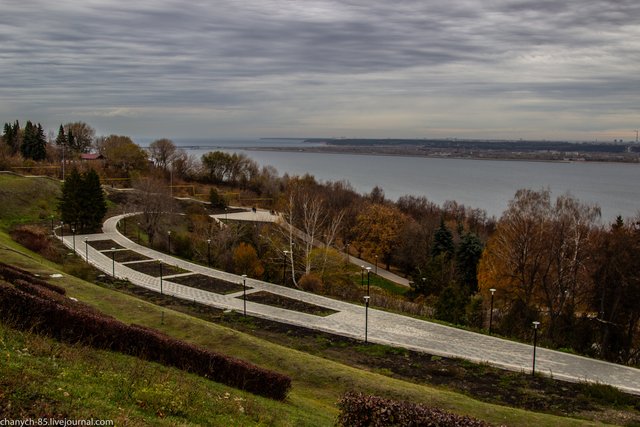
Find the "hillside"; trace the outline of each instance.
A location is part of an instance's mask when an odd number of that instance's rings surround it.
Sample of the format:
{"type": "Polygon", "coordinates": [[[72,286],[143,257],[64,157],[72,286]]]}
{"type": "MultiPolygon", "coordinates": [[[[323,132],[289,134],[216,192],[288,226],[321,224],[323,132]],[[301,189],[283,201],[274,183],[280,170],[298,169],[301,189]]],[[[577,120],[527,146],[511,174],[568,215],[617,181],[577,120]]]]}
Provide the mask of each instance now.
{"type": "Polygon", "coordinates": [[[122,425],[333,425],[338,413],[337,402],[346,391],[352,390],[424,403],[498,424],[519,425],[586,425],[585,421],[563,418],[478,402],[472,398],[438,388],[401,381],[382,374],[348,366],[279,345],[218,325],[180,313],[107,289],[68,275],[58,266],[19,246],[8,237],[5,224],[21,221],[47,223],[47,208],[55,198],[55,192],[43,185],[39,194],[29,179],[4,177],[2,188],[6,182],[19,191],[21,185],[33,192],[30,199],[3,196],[4,212],[16,212],[0,229],[0,256],[3,261],[46,277],[62,273],[62,278],[49,280],[65,289],[68,295],[122,321],[158,329],[169,335],[288,375],[293,378],[293,388],[285,402],[276,402],[232,389],[175,369],[110,352],[68,345],[0,326],[2,358],[11,362],[0,365],[0,411],[16,416],[47,414],[61,414],[70,418],[112,418],[122,425]],[[40,200],[43,209],[31,209],[29,200],[40,200]]]}

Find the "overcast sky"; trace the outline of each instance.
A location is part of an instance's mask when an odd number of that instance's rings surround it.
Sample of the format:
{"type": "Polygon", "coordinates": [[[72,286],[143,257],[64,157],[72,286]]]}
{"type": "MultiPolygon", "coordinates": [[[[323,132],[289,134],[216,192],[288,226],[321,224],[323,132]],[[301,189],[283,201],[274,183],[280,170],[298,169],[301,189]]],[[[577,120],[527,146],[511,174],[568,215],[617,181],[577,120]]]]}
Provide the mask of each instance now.
{"type": "Polygon", "coordinates": [[[48,129],[57,129],[60,123],[86,121],[102,135],[113,134],[155,138],[316,136],[387,137],[556,138],[582,140],[635,139],[635,131],[640,125],[640,2],[636,0],[334,0],[213,0],[209,1],[95,0],[3,0],[0,9],[0,121],[39,121],[48,129]]]}

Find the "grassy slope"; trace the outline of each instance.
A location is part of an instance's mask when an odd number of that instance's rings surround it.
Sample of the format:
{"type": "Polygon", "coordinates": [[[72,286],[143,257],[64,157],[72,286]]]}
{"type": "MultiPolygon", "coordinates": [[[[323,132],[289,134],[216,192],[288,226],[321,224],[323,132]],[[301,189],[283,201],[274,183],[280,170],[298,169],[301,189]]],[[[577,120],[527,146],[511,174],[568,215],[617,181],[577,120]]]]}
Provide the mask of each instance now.
{"type": "MultiPolygon", "coordinates": [[[[439,389],[400,381],[374,373],[353,368],[273,344],[239,332],[168,310],[164,310],[164,323],[161,308],[129,296],[105,289],[72,277],[66,277],[58,283],[67,289],[69,295],[84,301],[121,320],[158,328],[169,334],[292,376],[293,390],[285,403],[274,402],[234,390],[176,370],[162,367],[117,354],[87,349],[78,349],[35,337],[0,329],[0,350],[3,356],[19,365],[0,364],[0,378],[15,378],[12,396],[43,395],[59,410],[80,407],[73,412],[74,417],[89,416],[127,420],[133,425],[158,424],[172,425],[185,423],[198,424],[214,422],[219,425],[332,425],[338,412],[335,404],[343,392],[353,389],[385,396],[421,402],[484,419],[491,422],[513,425],[586,425],[584,421],[562,418],[482,403],[462,395],[439,389]],[[65,391],[73,401],[73,405],[64,404],[65,391]],[[20,340],[30,341],[24,348],[34,348],[23,352],[20,340]],[[172,413],[168,419],[158,417],[172,413]]],[[[0,260],[46,275],[57,272],[57,266],[18,246],[4,232],[0,230],[0,260]]],[[[25,212],[26,216],[41,215],[36,211],[16,208],[15,213],[25,212]]]]}

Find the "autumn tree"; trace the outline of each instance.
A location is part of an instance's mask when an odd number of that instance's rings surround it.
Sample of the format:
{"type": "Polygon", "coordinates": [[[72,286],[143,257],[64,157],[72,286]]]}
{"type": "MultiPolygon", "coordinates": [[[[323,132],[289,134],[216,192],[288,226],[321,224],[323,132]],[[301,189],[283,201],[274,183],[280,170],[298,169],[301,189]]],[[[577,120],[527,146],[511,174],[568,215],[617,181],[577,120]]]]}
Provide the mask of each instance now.
{"type": "Polygon", "coordinates": [[[99,139],[98,144],[99,152],[105,157],[108,167],[117,173],[118,175],[127,176],[133,171],[146,169],[147,165],[147,154],[127,136],[110,135],[109,137],[99,139]]]}
{"type": "Polygon", "coordinates": [[[166,171],[169,165],[172,164],[175,158],[177,149],[174,143],[169,139],[163,138],[152,142],[149,147],[150,156],[155,165],[160,168],[164,171],[166,171]]]}
{"type": "Polygon", "coordinates": [[[84,122],[74,122],[72,123],[67,123],[64,128],[68,137],[67,146],[72,150],[79,153],[85,153],[89,151],[94,141],[95,131],[91,126],[84,122]]]}
{"type": "Polygon", "coordinates": [[[241,242],[233,249],[233,259],[234,271],[238,274],[247,274],[249,277],[261,279],[265,270],[261,263],[253,246],[245,242],[241,242]]]}
{"type": "Polygon", "coordinates": [[[609,230],[599,232],[593,252],[595,267],[593,272],[594,286],[591,304],[592,310],[597,313],[595,343],[601,357],[615,362],[636,364],[640,363],[640,292],[640,278],[637,267],[640,263],[640,229],[637,222],[626,223],[619,217],[609,230]]]}
{"type": "Polygon", "coordinates": [[[501,301],[505,302],[507,314],[505,325],[514,328],[513,333],[524,333],[530,320],[536,320],[536,313],[543,311],[548,312],[546,330],[550,339],[559,343],[568,331],[559,321],[573,318],[577,309],[584,308],[584,298],[590,283],[588,279],[588,260],[590,253],[587,247],[595,222],[599,217],[599,208],[581,203],[569,195],[561,196],[552,204],[549,190],[519,190],[498,223],[496,231],[488,241],[479,264],[479,286],[486,295],[490,287],[498,289],[501,301]]]}
{"type": "Polygon", "coordinates": [[[390,264],[393,252],[396,247],[401,230],[407,219],[398,209],[390,205],[376,204],[368,204],[356,218],[356,224],[354,228],[354,241],[352,242],[363,254],[371,259],[378,254],[389,269],[390,264]]]}

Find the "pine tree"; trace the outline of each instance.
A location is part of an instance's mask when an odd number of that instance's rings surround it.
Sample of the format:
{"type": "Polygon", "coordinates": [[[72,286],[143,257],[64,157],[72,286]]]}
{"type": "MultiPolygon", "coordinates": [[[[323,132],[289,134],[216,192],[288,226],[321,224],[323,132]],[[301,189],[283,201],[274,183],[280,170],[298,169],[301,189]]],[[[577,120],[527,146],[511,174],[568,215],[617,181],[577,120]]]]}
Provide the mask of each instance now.
{"type": "Polygon", "coordinates": [[[45,134],[43,129],[40,123],[38,123],[35,133],[35,136],[33,141],[32,154],[32,159],[38,161],[43,161],[46,157],[46,145],[47,143],[45,134]]]}
{"type": "Polygon", "coordinates": [[[99,176],[94,169],[90,169],[84,176],[83,192],[85,195],[82,202],[84,212],[87,212],[86,221],[83,222],[83,226],[92,230],[100,227],[107,210],[107,206],[106,201],[99,176]]]}
{"type": "Polygon", "coordinates": [[[99,228],[107,211],[107,207],[106,202],[98,174],[92,169],[86,173],[80,174],[75,167],[67,177],[63,185],[62,192],[58,207],[61,217],[64,222],[73,226],[77,229],[92,230],[99,228]]]}
{"type": "Polygon", "coordinates": [[[439,226],[434,235],[434,240],[431,252],[431,254],[434,258],[443,253],[446,255],[447,259],[449,259],[454,255],[455,249],[452,233],[446,226],[442,218],[439,226]]]}
{"type": "Polygon", "coordinates": [[[17,154],[20,150],[20,126],[18,121],[16,120],[13,125],[9,123],[4,123],[4,130],[2,138],[5,144],[9,146],[11,154],[13,155],[17,154]]]}
{"type": "Polygon", "coordinates": [[[57,135],[56,141],[56,145],[58,146],[62,146],[67,145],[67,137],[64,130],[62,123],[59,128],[58,137],[57,135]]]}
{"type": "Polygon", "coordinates": [[[59,203],[58,208],[60,212],[61,218],[64,223],[73,225],[74,227],[78,228],[79,216],[82,210],[81,201],[82,197],[81,190],[83,182],[82,177],[76,168],[73,168],[69,174],[67,175],[62,187],[62,194],[59,203]]]}

